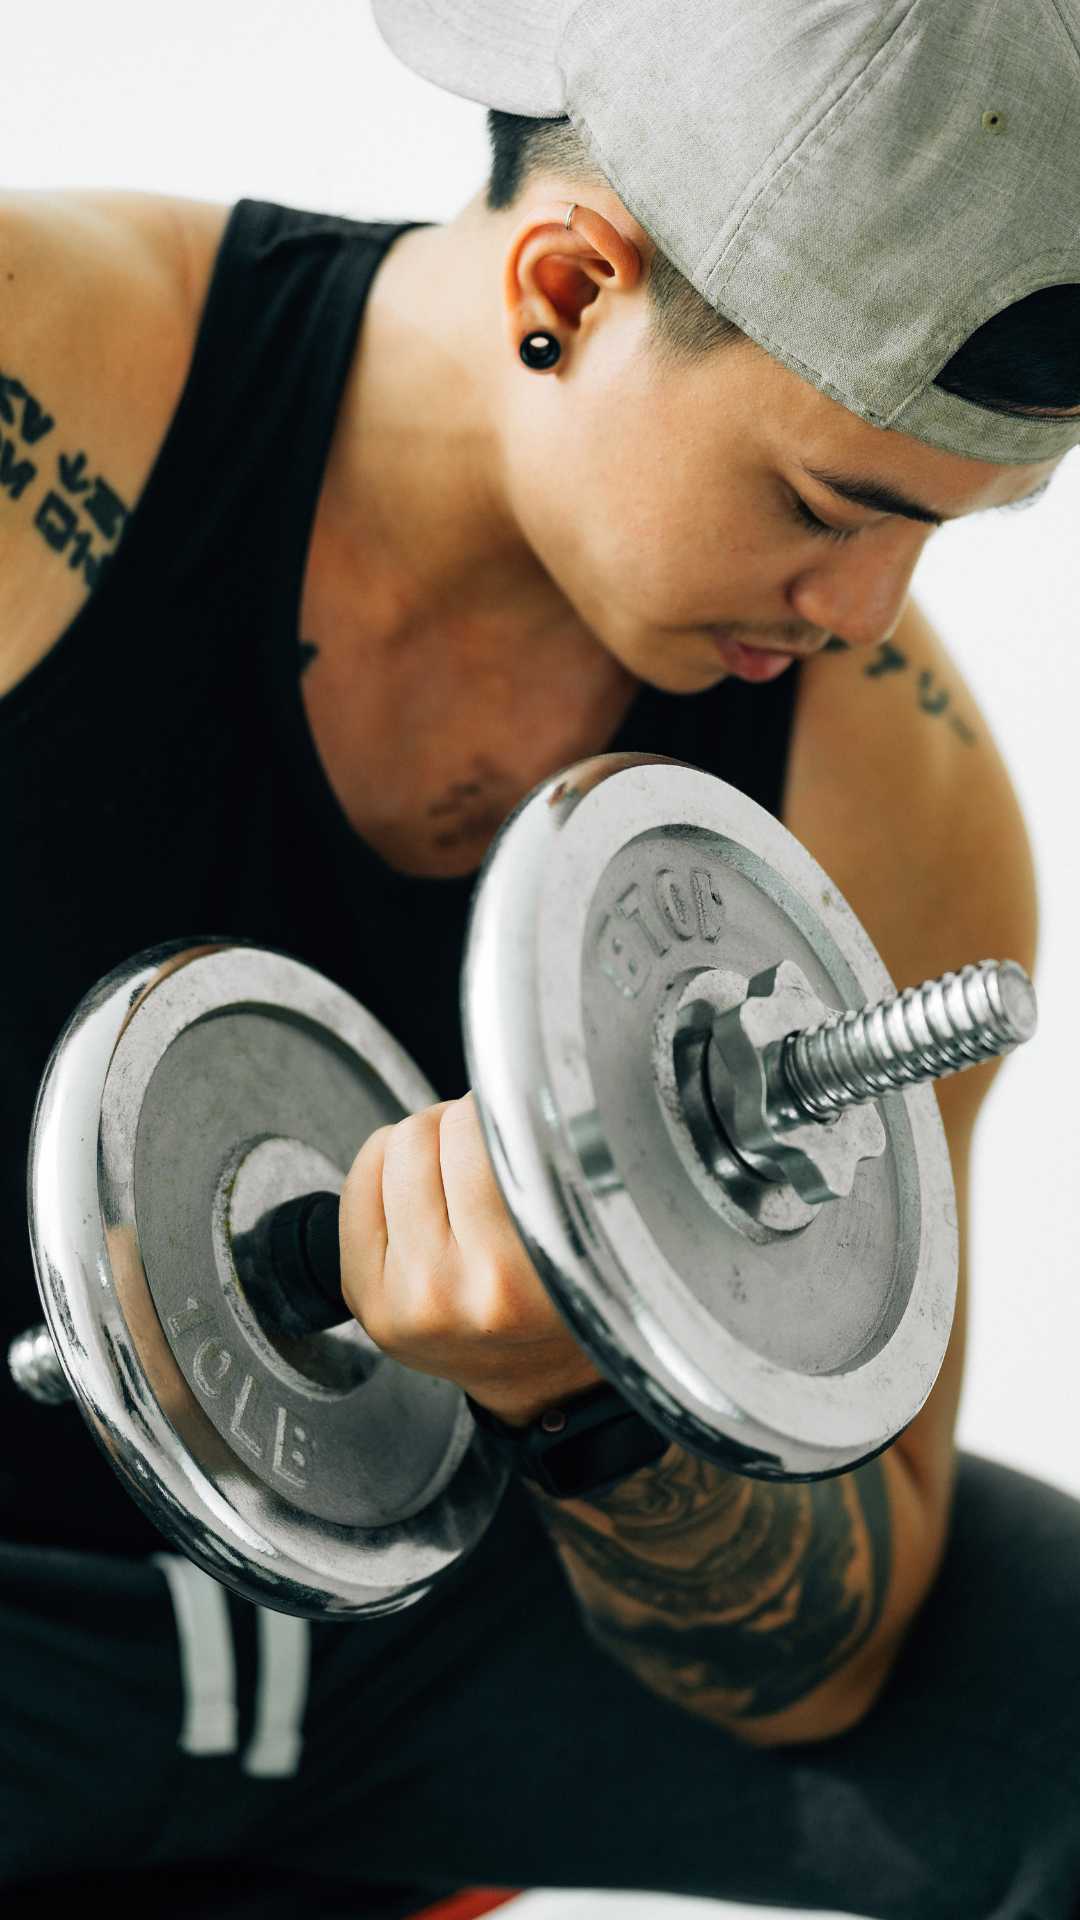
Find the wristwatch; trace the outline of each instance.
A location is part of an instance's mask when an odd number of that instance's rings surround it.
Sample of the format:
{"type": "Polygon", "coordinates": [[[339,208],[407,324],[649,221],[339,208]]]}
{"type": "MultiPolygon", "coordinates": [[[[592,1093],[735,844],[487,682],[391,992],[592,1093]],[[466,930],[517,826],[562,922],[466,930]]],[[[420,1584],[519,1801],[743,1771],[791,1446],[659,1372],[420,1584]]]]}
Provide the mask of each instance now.
{"type": "Polygon", "coordinates": [[[476,1425],[488,1436],[496,1453],[511,1470],[531,1480],[556,1498],[579,1497],[605,1490],[660,1456],[671,1443],[648,1423],[616,1390],[604,1383],[562,1405],[548,1409],[524,1426],[510,1425],[466,1395],[476,1425]]]}

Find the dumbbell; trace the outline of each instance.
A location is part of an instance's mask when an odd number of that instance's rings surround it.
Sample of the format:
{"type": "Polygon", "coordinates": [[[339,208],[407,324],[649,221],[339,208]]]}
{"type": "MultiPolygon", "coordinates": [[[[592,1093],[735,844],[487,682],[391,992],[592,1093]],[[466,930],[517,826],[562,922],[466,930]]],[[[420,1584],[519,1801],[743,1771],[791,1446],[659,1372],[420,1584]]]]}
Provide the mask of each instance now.
{"type": "MultiPolygon", "coordinates": [[[[956,1291],[956,1220],[948,1153],[929,1081],[1009,1050],[1035,1030],[1034,991],[1015,963],[985,962],[897,995],[865,932],[822,870],[778,822],[737,791],[696,769],[642,755],[607,755],[544,782],[500,830],[477,883],[462,976],[462,1010],[471,1081],[497,1181],[530,1256],[572,1331],[614,1389],[596,1414],[554,1408],[538,1423],[537,1478],[560,1492],[560,1434],[603,1418],[630,1465],[673,1442],[750,1476],[805,1480],[850,1469],[890,1445],[927,1399],[946,1349],[956,1291]]],[[[391,1035],[346,992],[292,957],[234,941],[205,940],[143,953],[101,981],[74,1012],[43,1076],[30,1142],[30,1232],[47,1326],[19,1337],[9,1355],[16,1380],[40,1400],[73,1396],[112,1465],[160,1530],[229,1587],[268,1606],[318,1617],[375,1614],[411,1603],[481,1537],[503,1489],[510,1436],[450,1384],[396,1365],[342,1312],[336,1198],[355,1153],[374,1129],[431,1103],[437,1095],[391,1035]]]]}

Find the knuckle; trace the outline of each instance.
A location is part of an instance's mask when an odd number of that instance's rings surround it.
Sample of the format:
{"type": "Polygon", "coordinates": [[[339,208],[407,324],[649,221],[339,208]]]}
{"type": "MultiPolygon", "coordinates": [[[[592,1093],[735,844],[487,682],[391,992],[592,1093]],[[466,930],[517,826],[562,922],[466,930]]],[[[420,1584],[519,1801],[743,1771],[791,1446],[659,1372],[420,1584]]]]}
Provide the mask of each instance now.
{"type": "Polygon", "coordinates": [[[439,1146],[439,1123],[436,1109],[428,1109],[406,1116],[387,1130],[384,1154],[386,1168],[396,1177],[407,1177],[438,1158],[439,1146]]]}
{"type": "Polygon", "coordinates": [[[435,1257],[413,1253],[403,1259],[392,1242],[387,1251],[381,1295],[382,1318],[393,1326],[396,1338],[403,1342],[436,1341],[457,1336],[460,1325],[459,1292],[441,1260],[435,1257]]]}
{"type": "Polygon", "coordinates": [[[520,1337],[534,1326],[538,1318],[537,1303],[530,1288],[522,1285],[522,1276],[516,1264],[497,1253],[475,1262],[470,1275],[469,1302],[473,1320],[487,1335],[502,1339],[520,1337]]]}
{"type": "Polygon", "coordinates": [[[412,1152],[420,1145],[430,1128],[425,1113],[409,1114],[387,1129],[386,1150],[387,1157],[398,1156],[412,1152]]]}

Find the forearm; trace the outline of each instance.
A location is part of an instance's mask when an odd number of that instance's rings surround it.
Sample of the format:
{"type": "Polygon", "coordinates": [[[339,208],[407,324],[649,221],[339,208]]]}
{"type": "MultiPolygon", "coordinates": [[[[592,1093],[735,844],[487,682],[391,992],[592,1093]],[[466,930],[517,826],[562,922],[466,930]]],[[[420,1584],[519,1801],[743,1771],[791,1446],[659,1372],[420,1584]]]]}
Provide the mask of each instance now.
{"type": "Polygon", "coordinates": [[[745,1479],[672,1448],[660,1461],[594,1501],[555,1501],[534,1491],[569,1578],[598,1640],[652,1689],[758,1745],[829,1737],[859,1719],[878,1691],[911,1617],[932,1579],[943,1537],[947,1495],[915,1488],[900,1448],[852,1473],[812,1484],[770,1483],[745,1479]]]}
{"type": "Polygon", "coordinates": [[[933,1391],[917,1417],[888,1451],[855,1472],[808,1484],[750,1480],[672,1448],[656,1463],[593,1500],[557,1501],[532,1490],[595,1638],[645,1685],[753,1744],[771,1745],[827,1739],[848,1729],[870,1708],[933,1581],[946,1542],[954,1474],[953,1432],[960,1391],[965,1336],[967,1168],[972,1124],[990,1070],[982,1067],[938,1089],[953,1160],[961,1251],[957,1305],[949,1347],[933,1391]]]}

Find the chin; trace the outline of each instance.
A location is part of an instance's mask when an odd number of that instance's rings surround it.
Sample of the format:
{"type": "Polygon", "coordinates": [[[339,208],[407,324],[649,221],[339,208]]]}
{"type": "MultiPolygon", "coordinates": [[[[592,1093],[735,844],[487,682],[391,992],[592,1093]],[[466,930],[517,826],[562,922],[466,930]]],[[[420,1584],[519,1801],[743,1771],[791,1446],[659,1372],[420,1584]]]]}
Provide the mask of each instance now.
{"type": "Polygon", "coordinates": [[[686,645],[686,636],[681,636],[682,644],[669,633],[642,636],[632,644],[606,643],[625,668],[642,682],[666,693],[688,695],[702,692],[729,676],[729,669],[711,644],[686,645]]]}
{"type": "Polygon", "coordinates": [[[705,667],[694,670],[668,663],[649,662],[645,665],[631,668],[638,679],[660,691],[675,695],[690,695],[703,692],[732,675],[726,667],[714,662],[705,667]]]}

